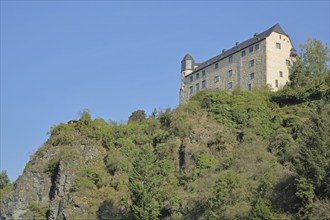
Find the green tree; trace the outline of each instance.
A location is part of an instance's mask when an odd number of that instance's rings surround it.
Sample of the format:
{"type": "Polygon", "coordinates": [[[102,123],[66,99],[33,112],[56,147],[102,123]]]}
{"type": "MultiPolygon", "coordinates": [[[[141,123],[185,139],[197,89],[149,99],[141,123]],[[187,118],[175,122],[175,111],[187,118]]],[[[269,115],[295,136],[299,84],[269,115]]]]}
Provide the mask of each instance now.
{"type": "Polygon", "coordinates": [[[296,195],[300,201],[300,207],[298,211],[298,215],[300,219],[310,219],[313,209],[313,200],[315,196],[314,193],[313,185],[305,178],[303,177],[301,177],[296,180],[296,189],[297,187],[296,195]]]}
{"type": "Polygon", "coordinates": [[[330,109],[329,105],[322,106],[324,105],[320,102],[318,105],[313,107],[314,108],[309,108],[310,114],[308,118],[305,118],[304,123],[301,127],[298,133],[298,137],[296,141],[299,143],[299,153],[295,160],[295,166],[297,171],[299,175],[305,178],[312,183],[312,185],[315,189],[315,194],[324,197],[324,195],[327,195],[327,188],[329,188],[329,183],[328,186],[325,182],[327,179],[327,170],[329,170],[330,150],[329,146],[330,142],[329,133],[330,135],[330,121],[329,117],[330,109]]]}
{"type": "Polygon", "coordinates": [[[305,79],[307,78],[304,69],[304,65],[300,58],[301,57],[297,57],[290,70],[289,78],[290,82],[290,85],[295,88],[303,86],[304,86],[309,82],[305,79]]]}
{"type": "Polygon", "coordinates": [[[79,120],[83,125],[90,126],[92,122],[91,115],[89,110],[86,109],[84,110],[83,111],[78,114],[80,114],[80,118],[79,120]]]}
{"type": "Polygon", "coordinates": [[[285,86],[283,90],[280,90],[272,95],[272,100],[280,104],[281,106],[286,105],[298,104],[304,102],[312,100],[318,100],[324,97],[329,100],[330,96],[330,77],[329,68],[327,64],[329,60],[328,48],[327,45],[323,45],[321,41],[313,39],[309,39],[305,44],[301,45],[301,55],[298,57],[296,59],[290,70],[290,74],[289,76],[290,82],[285,86]]]}
{"type": "Polygon", "coordinates": [[[9,185],[10,183],[10,181],[7,175],[7,173],[4,169],[3,171],[0,171],[0,189],[2,189],[9,185]]]}
{"type": "Polygon", "coordinates": [[[168,108],[164,111],[166,112],[161,112],[158,114],[158,118],[162,126],[162,127],[166,128],[170,128],[171,122],[171,113],[172,113],[170,108],[168,108]]]}
{"type": "Polygon", "coordinates": [[[253,207],[251,219],[254,220],[261,220],[259,219],[266,220],[270,220],[274,219],[273,213],[272,212],[270,208],[270,203],[267,199],[261,198],[257,198],[257,200],[254,205],[253,207]]]}
{"type": "Polygon", "coordinates": [[[132,113],[128,120],[128,124],[133,123],[140,123],[146,121],[146,114],[144,110],[139,110],[132,112],[132,113]]]}
{"type": "Polygon", "coordinates": [[[158,219],[160,212],[160,205],[158,200],[161,195],[161,192],[160,188],[163,180],[163,176],[159,174],[161,174],[161,170],[159,166],[159,162],[150,145],[146,145],[141,148],[141,152],[138,154],[133,162],[133,170],[131,173],[129,180],[129,188],[130,188],[132,203],[133,201],[132,208],[133,216],[137,219],[158,219]]]}
{"type": "Polygon", "coordinates": [[[9,179],[7,175],[7,173],[4,169],[3,171],[0,171],[0,201],[1,203],[2,199],[6,197],[6,195],[7,195],[11,192],[12,188],[13,185],[11,184],[9,179]]]}
{"type": "Polygon", "coordinates": [[[329,69],[327,66],[327,61],[329,61],[329,50],[327,45],[323,45],[321,41],[314,39],[308,39],[306,43],[302,45],[300,45],[302,55],[301,56],[301,60],[304,66],[304,71],[308,74],[318,75],[323,75],[328,73],[329,69]]]}
{"type": "Polygon", "coordinates": [[[220,173],[218,180],[217,180],[213,189],[213,197],[210,199],[209,204],[210,206],[209,219],[223,219],[224,217],[224,213],[226,209],[227,206],[234,205],[238,200],[238,196],[235,192],[235,189],[237,189],[239,185],[239,175],[235,173],[232,171],[224,171],[220,173]]]}

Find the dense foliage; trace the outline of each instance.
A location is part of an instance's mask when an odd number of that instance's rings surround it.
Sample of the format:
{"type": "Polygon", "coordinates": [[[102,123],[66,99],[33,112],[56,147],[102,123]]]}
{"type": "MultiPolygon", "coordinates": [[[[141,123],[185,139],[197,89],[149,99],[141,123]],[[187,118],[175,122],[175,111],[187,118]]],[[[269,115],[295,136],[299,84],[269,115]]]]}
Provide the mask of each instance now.
{"type": "MultiPolygon", "coordinates": [[[[304,53],[293,65],[289,83],[279,92],[271,92],[266,88],[250,92],[237,90],[230,94],[224,91],[201,91],[190,100],[188,104],[181,105],[174,110],[156,111],[148,118],[142,109],[132,113],[128,125],[118,125],[99,119],[92,120],[89,113],[85,112],[77,123],[59,125],[51,129],[51,137],[46,144],[54,146],[69,146],[81,141],[92,140],[102,145],[106,153],[102,161],[80,167],[73,194],[78,199],[88,196],[91,200],[84,202],[89,214],[83,213],[75,218],[97,217],[99,219],[320,219],[329,219],[330,189],[330,82],[329,69],[325,66],[328,59],[326,52],[322,57],[314,57],[319,50],[324,51],[324,46],[319,41],[311,40],[303,48],[304,53]]],[[[59,160],[55,158],[51,163],[45,166],[45,172],[51,175],[59,160]]],[[[78,154],[70,152],[70,158],[78,154]]],[[[69,153],[61,153],[62,157],[69,153]]],[[[34,203],[34,209],[39,210],[34,203]]]]}
{"type": "Polygon", "coordinates": [[[12,188],[12,186],[9,179],[6,171],[5,170],[1,170],[0,173],[0,200],[8,194],[12,188]]]}

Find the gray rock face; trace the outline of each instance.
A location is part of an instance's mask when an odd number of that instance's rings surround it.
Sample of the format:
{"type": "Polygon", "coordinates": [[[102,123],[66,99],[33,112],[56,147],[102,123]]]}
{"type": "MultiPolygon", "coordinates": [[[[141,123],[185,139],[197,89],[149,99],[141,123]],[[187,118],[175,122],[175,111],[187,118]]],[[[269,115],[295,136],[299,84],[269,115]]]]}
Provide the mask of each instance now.
{"type": "Polygon", "coordinates": [[[48,214],[48,219],[66,219],[65,213],[65,209],[68,204],[73,201],[69,194],[73,190],[74,184],[74,178],[75,174],[70,172],[70,168],[73,168],[79,165],[79,160],[73,160],[71,161],[60,161],[57,168],[57,176],[53,177],[51,190],[50,193],[50,206],[48,214]]]}
{"type": "Polygon", "coordinates": [[[94,143],[89,143],[83,146],[79,145],[73,146],[51,146],[46,143],[33,157],[26,167],[24,172],[17,180],[14,184],[13,191],[1,201],[1,206],[0,219],[31,219],[35,218],[35,214],[32,209],[38,210],[42,208],[41,217],[49,219],[67,219],[66,212],[68,205],[73,209],[84,212],[79,205],[74,203],[74,199],[72,194],[79,166],[97,158],[102,158],[101,147],[94,143]]]}
{"type": "Polygon", "coordinates": [[[2,201],[1,208],[1,218],[6,219],[21,219],[30,217],[28,212],[29,210],[29,205],[32,201],[39,202],[44,202],[49,201],[49,190],[51,186],[51,182],[47,175],[42,172],[38,172],[37,170],[31,170],[27,171],[22,175],[18,178],[14,185],[14,188],[11,194],[2,201]]]}

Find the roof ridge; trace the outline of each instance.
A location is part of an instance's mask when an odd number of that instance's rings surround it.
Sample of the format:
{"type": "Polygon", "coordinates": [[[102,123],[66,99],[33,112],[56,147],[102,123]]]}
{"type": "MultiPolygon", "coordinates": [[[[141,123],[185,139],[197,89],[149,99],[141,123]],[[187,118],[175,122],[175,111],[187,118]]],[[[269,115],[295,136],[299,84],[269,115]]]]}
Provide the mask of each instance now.
{"type": "Polygon", "coordinates": [[[269,29],[272,30],[275,32],[276,32],[287,35],[280,25],[279,24],[278,22],[277,24],[276,24],[269,29]]]}
{"type": "Polygon", "coordinates": [[[193,72],[199,71],[199,70],[203,68],[227,57],[237,52],[254,44],[268,37],[272,32],[276,32],[288,36],[284,31],[281,26],[277,23],[268,29],[259,34],[254,34],[254,36],[231,48],[227,50],[226,50],[219,54],[201,63],[200,64],[193,72]]]}

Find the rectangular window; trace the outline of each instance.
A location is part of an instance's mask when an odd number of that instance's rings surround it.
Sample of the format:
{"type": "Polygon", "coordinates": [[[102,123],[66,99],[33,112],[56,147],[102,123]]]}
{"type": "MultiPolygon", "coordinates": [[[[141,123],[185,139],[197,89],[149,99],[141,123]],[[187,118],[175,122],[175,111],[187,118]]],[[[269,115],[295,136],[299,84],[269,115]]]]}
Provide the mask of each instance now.
{"type": "Polygon", "coordinates": [[[250,80],[254,79],[255,77],[254,71],[253,73],[250,73],[249,76],[250,80]]]}
{"type": "Polygon", "coordinates": [[[275,80],[275,87],[278,88],[278,80],[275,80]]]}
{"type": "Polygon", "coordinates": [[[281,70],[279,73],[280,78],[281,77],[283,77],[283,72],[281,70]]]}
{"type": "Polygon", "coordinates": [[[190,82],[193,82],[193,75],[191,75],[190,78],[190,82]]]}
{"type": "Polygon", "coordinates": [[[255,46],[255,50],[259,50],[259,44],[256,44],[255,46]]]}
{"type": "Polygon", "coordinates": [[[204,77],[206,74],[205,70],[202,71],[202,76],[204,77]]]}
{"type": "Polygon", "coordinates": [[[197,83],[196,86],[196,92],[199,91],[199,83],[197,83]]]}
{"type": "Polygon", "coordinates": [[[229,62],[230,64],[233,60],[233,57],[231,55],[229,58],[229,62]]]}
{"type": "Polygon", "coordinates": [[[277,49],[281,49],[281,43],[276,43],[276,47],[277,49]]]}
{"type": "Polygon", "coordinates": [[[249,48],[249,53],[252,53],[253,51],[253,46],[249,48]]]}
{"type": "Polygon", "coordinates": [[[248,84],[248,90],[251,91],[252,89],[252,85],[250,84],[248,84]]]}
{"type": "Polygon", "coordinates": [[[218,69],[219,68],[219,64],[217,62],[215,65],[215,69],[218,69]]]}
{"type": "Polygon", "coordinates": [[[290,60],[286,60],[286,64],[287,66],[291,66],[291,64],[290,60]]]}
{"type": "Polygon", "coordinates": [[[220,77],[219,76],[215,76],[214,79],[215,84],[216,83],[220,81],[220,77]]]}
{"type": "Polygon", "coordinates": [[[250,60],[249,63],[249,67],[253,67],[255,63],[254,64],[254,60],[250,60]]]}
{"type": "Polygon", "coordinates": [[[227,84],[227,88],[230,89],[232,88],[232,82],[228,82],[227,84]]]}
{"type": "Polygon", "coordinates": [[[227,74],[228,77],[231,77],[232,75],[232,70],[229,70],[227,74]]]}
{"type": "Polygon", "coordinates": [[[246,54],[245,50],[241,52],[241,55],[243,58],[246,54]]]}
{"type": "Polygon", "coordinates": [[[196,75],[196,79],[199,79],[199,75],[201,74],[197,73],[196,75]]]}
{"type": "Polygon", "coordinates": [[[202,88],[206,88],[206,81],[204,79],[202,82],[202,88]]]}
{"type": "Polygon", "coordinates": [[[193,86],[190,86],[190,94],[193,94],[193,86]]]}

